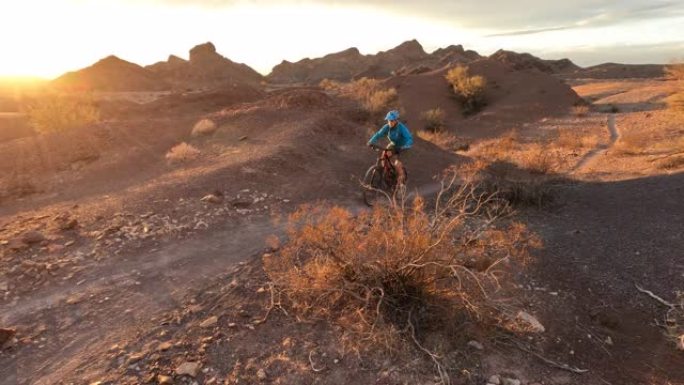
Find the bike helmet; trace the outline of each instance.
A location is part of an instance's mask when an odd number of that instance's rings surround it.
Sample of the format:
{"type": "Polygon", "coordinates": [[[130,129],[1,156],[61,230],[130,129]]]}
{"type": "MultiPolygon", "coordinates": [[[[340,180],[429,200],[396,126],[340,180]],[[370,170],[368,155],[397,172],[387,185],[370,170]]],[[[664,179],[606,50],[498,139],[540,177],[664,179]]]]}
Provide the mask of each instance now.
{"type": "Polygon", "coordinates": [[[385,118],[385,120],[398,120],[399,116],[399,111],[396,110],[392,110],[388,112],[385,118]]]}

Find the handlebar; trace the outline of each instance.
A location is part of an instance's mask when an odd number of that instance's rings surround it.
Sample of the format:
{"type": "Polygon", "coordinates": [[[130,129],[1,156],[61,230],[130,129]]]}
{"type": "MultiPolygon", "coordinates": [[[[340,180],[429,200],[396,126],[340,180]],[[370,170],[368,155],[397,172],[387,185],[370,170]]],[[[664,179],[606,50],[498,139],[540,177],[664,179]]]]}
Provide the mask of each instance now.
{"type": "Polygon", "coordinates": [[[391,151],[394,149],[392,148],[384,148],[380,146],[374,145],[376,144],[371,144],[370,147],[375,150],[380,151],[391,151]]]}

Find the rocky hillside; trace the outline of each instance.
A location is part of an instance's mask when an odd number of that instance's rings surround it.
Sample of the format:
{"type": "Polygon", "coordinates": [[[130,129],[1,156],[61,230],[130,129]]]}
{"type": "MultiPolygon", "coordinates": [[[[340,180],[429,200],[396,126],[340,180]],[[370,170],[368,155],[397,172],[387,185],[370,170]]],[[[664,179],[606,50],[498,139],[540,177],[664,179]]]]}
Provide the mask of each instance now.
{"type": "Polygon", "coordinates": [[[357,48],[352,48],[336,53],[313,59],[307,58],[294,63],[285,61],[273,68],[272,72],[268,76],[268,80],[274,83],[295,83],[316,84],[324,79],[343,81],[364,77],[379,78],[384,78],[397,74],[419,73],[439,68],[451,63],[462,62],[469,62],[481,57],[476,51],[464,50],[462,46],[450,46],[428,54],[417,40],[412,40],[403,43],[394,48],[371,55],[362,55],[357,48]]]}
{"type": "Polygon", "coordinates": [[[540,71],[552,74],[567,73],[571,73],[580,70],[581,68],[568,59],[552,60],[547,60],[541,59],[528,53],[518,53],[501,49],[489,56],[491,59],[510,66],[517,70],[532,69],[536,69],[540,71]]]}
{"type": "Polygon", "coordinates": [[[262,79],[262,75],[243,63],[236,63],[218,54],[214,45],[209,42],[193,47],[189,53],[189,60],[185,60],[175,56],[171,55],[167,61],[154,64],[146,67],[150,72],[163,79],[175,88],[185,89],[212,88],[223,85],[250,84],[257,85],[262,79]]]}
{"type": "Polygon", "coordinates": [[[121,59],[113,55],[99,61],[91,66],[77,71],[66,73],[53,81],[52,85],[60,89],[75,90],[120,91],[158,91],[170,89],[169,83],[154,73],[136,64],[121,59]]]}

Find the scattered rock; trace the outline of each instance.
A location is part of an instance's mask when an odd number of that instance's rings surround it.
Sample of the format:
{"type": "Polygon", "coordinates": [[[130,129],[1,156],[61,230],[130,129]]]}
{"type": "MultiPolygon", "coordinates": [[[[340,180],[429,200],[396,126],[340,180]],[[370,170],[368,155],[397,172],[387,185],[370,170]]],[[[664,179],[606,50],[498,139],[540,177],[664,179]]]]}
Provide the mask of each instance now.
{"type": "Polygon", "coordinates": [[[40,243],[46,240],[45,236],[41,233],[37,231],[29,231],[25,233],[24,233],[21,239],[24,244],[30,245],[40,243]]]}
{"type": "Polygon", "coordinates": [[[65,218],[57,220],[57,225],[60,230],[64,231],[71,230],[75,229],[78,225],[78,220],[74,218],[65,218]]]}
{"type": "Polygon", "coordinates": [[[218,321],[218,317],[217,316],[213,316],[208,318],[201,323],[200,322],[200,327],[204,328],[208,328],[212,327],[216,325],[218,321]]]}
{"type": "Polygon", "coordinates": [[[606,344],[611,346],[613,345],[613,341],[611,337],[609,336],[607,336],[605,340],[605,342],[606,344]]]}
{"type": "Polygon", "coordinates": [[[0,328],[0,348],[2,347],[14,337],[16,333],[16,330],[12,329],[2,328],[0,328]]]}
{"type": "Polygon", "coordinates": [[[526,324],[531,331],[536,333],[540,333],[545,331],[545,327],[537,320],[537,318],[528,313],[524,311],[519,311],[516,317],[517,320],[522,322],[526,324]]]}
{"type": "Polygon", "coordinates": [[[9,289],[9,283],[7,281],[3,280],[4,281],[0,281],[0,291],[8,291],[9,289]]]}
{"type": "Polygon", "coordinates": [[[474,340],[472,340],[467,343],[467,345],[470,347],[477,350],[484,350],[484,346],[479,342],[474,340]]]}
{"type": "Polygon", "coordinates": [[[214,194],[209,194],[200,199],[201,201],[210,203],[219,204],[223,202],[223,198],[222,196],[218,196],[214,194]]]}
{"type": "Polygon", "coordinates": [[[179,376],[181,376],[186,375],[195,378],[199,370],[200,366],[201,365],[197,362],[185,362],[176,368],[176,369],[175,373],[179,376]]]}
{"type": "Polygon", "coordinates": [[[157,348],[158,351],[166,351],[172,348],[174,344],[168,341],[160,344],[157,348]]]}
{"type": "Polygon", "coordinates": [[[267,379],[267,375],[264,369],[259,369],[257,372],[257,378],[261,381],[263,381],[267,379]]]}
{"type": "Polygon", "coordinates": [[[503,378],[502,381],[502,385],[521,385],[521,381],[517,379],[507,378],[503,378]]]}
{"type": "Polygon", "coordinates": [[[241,209],[247,208],[252,205],[252,201],[248,200],[236,200],[238,199],[231,201],[231,205],[234,207],[232,208],[241,209]]]}
{"type": "Polygon", "coordinates": [[[169,385],[173,384],[173,378],[169,376],[163,375],[159,375],[158,374],[157,379],[158,384],[163,385],[169,385]]]}
{"type": "Polygon", "coordinates": [[[192,136],[208,135],[213,133],[216,131],[217,127],[216,123],[210,119],[205,118],[197,122],[194,126],[191,132],[192,136]]]}
{"type": "Polygon", "coordinates": [[[490,376],[487,382],[492,385],[501,385],[501,379],[499,375],[493,375],[491,376],[490,376]]]}

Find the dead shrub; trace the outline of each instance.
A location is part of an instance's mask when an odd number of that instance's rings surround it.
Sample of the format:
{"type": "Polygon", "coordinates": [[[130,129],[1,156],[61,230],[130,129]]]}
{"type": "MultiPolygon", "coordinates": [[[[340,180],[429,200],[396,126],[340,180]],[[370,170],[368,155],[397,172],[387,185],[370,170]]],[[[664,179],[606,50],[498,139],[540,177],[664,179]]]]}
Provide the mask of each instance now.
{"type": "Polygon", "coordinates": [[[421,198],[416,198],[410,205],[403,201],[354,214],[341,207],[304,206],[290,217],[286,242],[277,254],[264,255],[265,271],[287,300],[285,304],[302,318],[310,320],[329,320],[342,327],[345,343],[360,350],[377,348],[393,350],[405,348],[404,341],[412,341],[413,346],[429,355],[436,365],[444,383],[449,383],[449,376],[443,364],[431,350],[438,347],[425,346],[422,336],[431,331],[447,334],[444,330],[467,318],[489,325],[498,325],[506,308],[493,296],[502,277],[510,270],[507,265],[524,260],[530,247],[538,246],[538,240],[520,223],[501,224],[489,208],[496,199],[479,191],[478,187],[468,182],[456,187],[456,173],[445,182],[434,206],[429,208],[421,198]]]}
{"type": "Polygon", "coordinates": [[[169,162],[174,163],[180,163],[189,161],[198,158],[200,154],[200,150],[193,146],[186,143],[187,142],[183,142],[171,148],[166,154],[165,157],[169,162]]]}
{"type": "Polygon", "coordinates": [[[584,117],[588,115],[590,110],[588,105],[577,105],[572,108],[572,112],[574,116],[580,117],[584,117]]]}
{"type": "Polygon", "coordinates": [[[443,149],[450,151],[467,151],[470,147],[468,143],[460,139],[455,135],[451,133],[444,131],[439,131],[435,132],[431,131],[419,130],[416,135],[422,139],[432,143],[443,149]]]}
{"type": "Polygon", "coordinates": [[[512,163],[500,160],[490,163],[486,161],[480,160],[462,168],[462,172],[478,183],[487,194],[495,194],[497,198],[503,200],[512,207],[531,207],[544,208],[554,201],[554,191],[552,187],[552,180],[550,176],[534,174],[512,163]]]}
{"type": "Polygon", "coordinates": [[[100,112],[92,97],[88,95],[60,95],[54,94],[40,97],[28,102],[24,107],[24,111],[28,117],[33,128],[42,133],[57,132],[83,127],[98,122],[100,118],[100,112]]]}
{"type": "Polygon", "coordinates": [[[484,141],[479,144],[477,148],[477,155],[490,161],[506,159],[510,156],[512,152],[518,148],[520,139],[517,130],[511,130],[507,133],[499,138],[484,141]]]}
{"type": "Polygon", "coordinates": [[[370,113],[373,118],[377,115],[392,109],[397,109],[398,101],[398,94],[395,88],[385,88],[382,82],[376,79],[362,78],[342,86],[342,93],[358,101],[364,109],[370,113]]]}
{"type": "Polygon", "coordinates": [[[676,113],[684,113],[684,85],[682,89],[673,94],[666,99],[667,104],[669,109],[676,113]]]}
{"type": "Polygon", "coordinates": [[[549,174],[559,166],[558,161],[558,156],[546,146],[539,143],[530,144],[524,151],[522,151],[519,155],[522,165],[526,169],[530,172],[536,174],[549,174]]]}
{"type": "Polygon", "coordinates": [[[660,169],[671,170],[680,168],[684,166],[684,154],[679,156],[669,156],[665,158],[659,160],[655,165],[660,169]]]}
{"type": "Polygon", "coordinates": [[[422,113],[421,117],[425,123],[424,129],[426,130],[435,132],[443,129],[445,125],[445,114],[444,110],[438,107],[438,108],[427,110],[422,113]]]}
{"type": "Polygon", "coordinates": [[[217,130],[217,126],[215,122],[210,119],[205,118],[200,120],[194,125],[192,130],[191,135],[195,137],[203,135],[209,135],[213,133],[217,130]]]}
{"type": "Polygon", "coordinates": [[[321,80],[320,84],[319,82],[319,87],[327,91],[338,91],[342,88],[342,84],[340,82],[326,78],[326,79],[321,80]]]}
{"type": "Polygon", "coordinates": [[[470,114],[479,111],[485,104],[485,97],[486,81],[484,77],[480,76],[470,76],[468,68],[464,66],[460,65],[448,71],[446,78],[451,85],[454,91],[461,101],[465,114],[470,114]]]}

